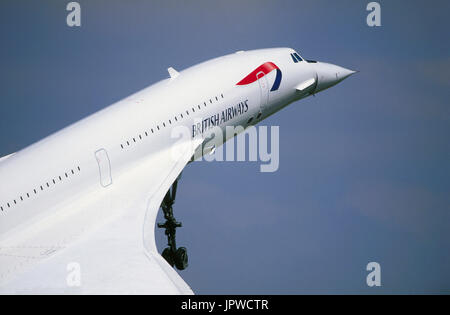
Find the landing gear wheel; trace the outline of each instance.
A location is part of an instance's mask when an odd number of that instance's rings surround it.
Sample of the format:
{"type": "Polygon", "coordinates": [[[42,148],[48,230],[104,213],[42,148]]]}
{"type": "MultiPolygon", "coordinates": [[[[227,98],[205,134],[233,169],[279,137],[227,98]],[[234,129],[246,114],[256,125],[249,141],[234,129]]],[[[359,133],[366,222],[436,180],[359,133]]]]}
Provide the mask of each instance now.
{"type": "Polygon", "coordinates": [[[175,265],[177,269],[182,270],[186,269],[188,266],[188,258],[187,249],[184,247],[180,247],[176,250],[175,257],[175,265]]]}
{"type": "Polygon", "coordinates": [[[162,208],[166,221],[163,223],[157,223],[158,228],[164,228],[168,241],[168,247],[163,250],[162,255],[167,262],[173,267],[175,265],[176,269],[183,270],[188,267],[188,260],[187,249],[184,247],[177,248],[176,243],[176,228],[180,227],[182,226],[181,222],[177,222],[173,214],[173,205],[175,201],[178,179],[172,184],[172,188],[168,190],[162,202],[160,207],[162,208]]]}
{"type": "Polygon", "coordinates": [[[174,261],[172,251],[171,252],[170,248],[165,248],[162,253],[162,257],[173,267],[174,265],[174,261]]]}

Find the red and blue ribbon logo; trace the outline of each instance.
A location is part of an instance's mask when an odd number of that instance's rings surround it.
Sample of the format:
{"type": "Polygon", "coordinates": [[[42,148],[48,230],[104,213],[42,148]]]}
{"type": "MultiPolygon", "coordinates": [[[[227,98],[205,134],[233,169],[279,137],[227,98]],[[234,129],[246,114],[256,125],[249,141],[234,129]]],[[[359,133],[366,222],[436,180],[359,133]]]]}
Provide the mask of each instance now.
{"type": "Polygon", "coordinates": [[[262,77],[268,74],[274,70],[276,70],[276,77],[273,85],[270,91],[275,91],[279,88],[281,81],[282,75],[281,71],[274,63],[270,62],[266,62],[258,67],[235,85],[246,85],[252,83],[256,81],[262,77]],[[263,73],[263,75],[259,74],[263,73]]]}

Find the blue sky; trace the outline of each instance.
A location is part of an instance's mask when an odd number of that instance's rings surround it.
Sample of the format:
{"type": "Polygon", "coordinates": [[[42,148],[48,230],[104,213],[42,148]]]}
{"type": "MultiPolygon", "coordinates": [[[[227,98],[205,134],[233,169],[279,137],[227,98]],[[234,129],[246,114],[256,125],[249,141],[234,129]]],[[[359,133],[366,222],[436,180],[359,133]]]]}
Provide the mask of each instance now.
{"type": "MultiPolygon", "coordinates": [[[[89,1],[81,1],[82,27],[70,29],[65,23],[67,1],[2,1],[0,5],[0,156],[14,152],[138,90],[167,77],[167,68],[183,69],[202,61],[239,50],[273,47],[291,47],[307,58],[331,62],[360,72],[332,89],[293,104],[262,123],[280,126],[280,170],[274,173],[260,173],[258,163],[193,163],[184,171],[177,198],[176,216],[185,225],[178,231],[178,244],[189,248],[190,268],[180,273],[196,293],[365,293],[450,293],[450,141],[450,45],[448,39],[448,1],[381,1],[382,27],[371,28],[366,25],[366,1],[89,1]],[[371,261],[379,262],[382,270],[382,287],[370,289],[366,284],[366,264],[371,261]]],[[[157,231],[158,247],[163,248],[165,241],[162,231],[157,231]]]]}

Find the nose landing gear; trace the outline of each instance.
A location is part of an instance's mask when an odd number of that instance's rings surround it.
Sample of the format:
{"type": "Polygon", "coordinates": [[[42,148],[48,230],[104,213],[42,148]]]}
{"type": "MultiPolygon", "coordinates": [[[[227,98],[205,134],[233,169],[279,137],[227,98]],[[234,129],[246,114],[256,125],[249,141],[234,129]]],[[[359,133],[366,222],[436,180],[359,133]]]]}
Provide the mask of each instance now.
{"type": "Polygon", "coordinates": [[[187,250],[185,247],[181,247],[177,248],[176,243],[176,228],[182,227],[181,222],[177,222],[173,214],[173,205],[175,201],[177,187],[178,181],[178,177],[168,191],[165,196],[161,204],[162,209],[166,220],[164,223],[157,223],[158,228],[164,228],[168,239],[168,247],[163,250],[162,255],[167,262],[173,267],[175,265],[176,269],[183,270],[188,267],[188,259],[187,250]]]}

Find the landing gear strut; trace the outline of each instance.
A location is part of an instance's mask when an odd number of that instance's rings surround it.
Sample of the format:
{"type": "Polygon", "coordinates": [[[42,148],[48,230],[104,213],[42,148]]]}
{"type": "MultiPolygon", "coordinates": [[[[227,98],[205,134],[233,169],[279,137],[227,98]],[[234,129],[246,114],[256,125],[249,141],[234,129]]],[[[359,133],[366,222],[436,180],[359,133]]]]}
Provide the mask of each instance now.
{"type": "Polygon", "coordinates": [[[176,228],[182,227],[181,222],[177,222],[173,214],[173,205],[175,201],[177,186],[179,178],[177,178],[168,191],[165,196],[161,204],[162,209],[166,220],[163,224],[159,223],[157,224],[158,228],[164,228],[168,239],[168,247],[163,250],[162,255],[167,262],[168,262],[173,268],[174,264],[177,269],[182,270],[186,269],[188,265],[188,259],[187,250],[185,247],[181,247],[177,248],[176,243],[176,228]]]}

